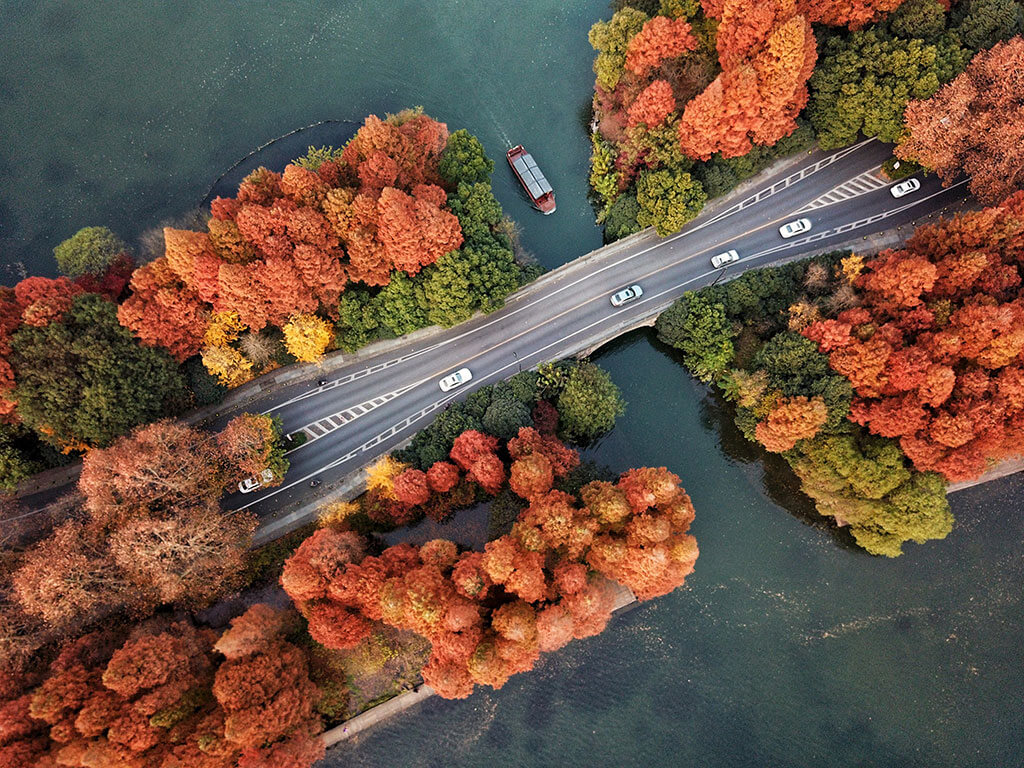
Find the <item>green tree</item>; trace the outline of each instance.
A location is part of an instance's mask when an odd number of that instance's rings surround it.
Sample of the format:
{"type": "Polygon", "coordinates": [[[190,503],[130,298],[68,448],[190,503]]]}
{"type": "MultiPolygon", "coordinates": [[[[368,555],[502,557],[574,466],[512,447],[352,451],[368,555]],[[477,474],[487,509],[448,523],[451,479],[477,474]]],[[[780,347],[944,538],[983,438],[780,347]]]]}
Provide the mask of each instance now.
{"type": "Polygon", "coordinates": [[[585,443],[610,430],[614,425],[616,418],[624,413],[625,404],[620,391],[607,372],[592,363],[581,361],[572,368],[565,387],[558,398],[557,407],[560,417],[560,431],[564,438],[579,443],[585,443]]]}
{"type": "Polygon", "coordinates": [[[965,0],[956,5],[952,11],[954,29],[964,44],[974,51],[991,48],[997,42],[1006,40],[1024,32],[1024,7],[1014,0],[965,0]]]}
{"type": "Polygon", "coordinates": [[[456,188],[461,184],[488,183],[495,164],[486,154],[480,141],[465,129],[460,129],[449,135],[445,149],[439,161],[439,171],[443,179],[456,188]]]}
{"type": "Polygon", "coordinates": [[[483,415],[481,421],[485,431],[503,440],[508,440],[516,436],[520,428],[532,426],[533,422],[530,408],[509,393],[507,396],[494,398],[483,415]]]}
{"type": "Polygon", "coordinates": [[[774,335],[756,354],[753,363],[754,367],[765,370],[769,377],[769,384],[787,396],[805,395],[809,397],[819,393],[815,391],[817,383],[830,374],[830,370],[827,356],[818,352],[816,343],[795,332],[786,331],[774,335]]]}
{"type": "Polygon", "coordinates": [[[318,170],[323,163],[330,161],[339,161],[343,153],[343,149],[337,149],[332,146],[325,145],[318,147],[308,146],[306,154],[294,160],[293,164],[314,172],[318,170]]]}
{"type": "Polygon", "coordinates": [[[608,210],[607,214],[604,219],[604,238],[606,242],[612,242],[640,231],[642,228],[637,219],[640,212],[640,206],[634,193],[624,193],[618,197],[608,210]]]}
{"type": "Polygon", "coordinates": [[[392,273],[388,284],[383,287],[373,302],[376,317],[381,326],[394,336],[400,336],[428,325],[427,313],[423,309],[422,289],[416,281],[400,271],[392,273]]]}
{"type": "Polygon", "coordinates": [[[683,352],[683,362],[694,376],[702,381],[707,382],[717,377],[726,370],[732,361],[735,353],[733,339],[735,332],[721,304],[712,301],[702,293],[688,292],[659,316],[655,326],[659,339],[683,352]]]}
{"type": "Polygon", "coordinates": [[[185,361],[181,369],[195,400],[195,404],[200,407],[221,402],[229,390],[226,386],[220,384],[216,376],[210,374],[202,362],[201,356],[196,355],[185,361]]]}
{"type": "Polygon", "coordinates": [[[339,299],[335,338],[337,347],[345,352],[353,352],[377,338],[380,325],[374,298],[366,289],[356,288],[348,288],[339,299]]]}
{"type": "Polygon", "coordinates": [[[38,461],[33,460],[23,446],[26,441],[25,430],[19,426],[14,426],[4,423],[0,423],[0,489],[13,492],[21,481],[44,468],[38,461]]]}
{"type": "Polygon", "coordinates": [[[62,242],[54,248],[54,255],[61,273],[71,278],[76,278],[86,274],[98,275],[103,273],[117,257],[128,250],[124,242],[109,229],[101,226],[81,228],[76,234],[62,242]]]}
{"type": "Polygon", "coordinates": [[[926,98],[964,69],[969,59],[969,52],[959,46],[956,36],[944,35],[933,44],[926,44],[923,40],[894,38],[881,27],[853,32],[844,37],[830,37],[825,41],[816,69],[810,80],[810,98],[808,113],[817,133],[820,146],[827,149],[853,144],[859,133],[889,142],[897,142],[903,130],[903,114],[908,100],[926,98]]]}
{"type": "Polygon", "coordinates": [[[641,227],[653,226],[659,236],[664,237],[679,230],[699,213],[708,198],[699,182],[688,173],[676,170],[665,169],[641,173],[637,181],[636,192],[639,209],[636,220],[641,227]]]}
{"type": "Polygon", "coordinates": [[[519,287],[519,270],[511,251],[494,242],[486,246],[469,246],[443,256],[433,265],[422,271],[423,300],[430,323],[448,327],[467,320],[477,308],[487,313],[501,308],[507,295],[519,287]]]}
{"type": "Polygon", "coordinates": [[[500,204],[494,196],[490,184],[482,182],[472,183],[461,182],[458,186],[456,192],[448,196],[449,209],[459,218],[465,245],[488,245],[495,239],[495,230],[502,221],[503,213],[500,204]]]}
{"type": "Polygon", "coordinates": [[[592,26],[588,34],[588,39],[591,45],[598,53],[593,66],[599,85],[607,91],[614,90],[624,72],[626,52],[629,41],[640,32],[648,18],[647,14],[634,8],[626,6],[616,12],[609,21],[599,21],[592,26]]]}
{"type": "Polygon", "coordinates": [[[936,0],[907,0],[889,16],[887,21],[890,31],[898,37],[910,39],[914,38],[929,40],[939,35],[944,31],[946,23],[946,12],[942,5],[936,0]]]}
{"type": "Polygon", "coordinates": [[[73,301],[72,307],[61,322],[42,327],[24,326],[13,335],[11,362],[16,372],[17,385],[14,396],[18,403],[18,415],[44,440],[57,447],[82,445],[105,446],[138,424],[150,422],[179,408],[187,400],[184,381],[174,361],[164,350],[140,346],[130,332],[118,323],[116,305],[95,294],[79,294],[73,301]]]}

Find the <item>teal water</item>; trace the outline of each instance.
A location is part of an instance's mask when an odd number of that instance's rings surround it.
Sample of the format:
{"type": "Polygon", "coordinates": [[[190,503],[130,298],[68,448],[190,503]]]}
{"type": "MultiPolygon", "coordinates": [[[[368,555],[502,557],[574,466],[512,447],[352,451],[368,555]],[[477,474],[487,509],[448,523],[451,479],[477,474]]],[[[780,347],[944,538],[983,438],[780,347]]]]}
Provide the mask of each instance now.
{"type": "MultiPolygon", "coordinates": [[[[589,455],[619,470],[636,465],[666,465],[681,476],[699,511],[694,527],[702,553],[687,587],[617,618],[605,633],[545,658],[536,671],[457,703],[435,699],[330,754],[327,766],[896,766],[1014,766],[1024,764],[1023,658],[1022,476],[965,491],[952,499],[958,524],[947,541],[907,547],[907,555],[894,561],[869,558],[816,522],[787,476],[738,438],[725,411],[666,352],[638,333],[607,347],[599,356],[630,401],[626,417],[589,455]]],[[[53,274],[51,247],[83,225],[108,224],[129,240],[197,205],[217,177],[253,148],[299,126],[422,104],[433,116],[476,133],[499,161],[508,141],[530,147],[556,188],[559,212],[547,218],[531,212],[502,164],[495,173],[495,191],[542,264],[552,268],[601,244],[586,198],[587,141],[582,126],[592,78],[586,30],[608,7],[602,1],[528,0],[497,6],[480,0],[291,2],[0,2],[0,240],[1,282],[14,282],[22,273],[53,274]]],[[[339,122],[276,145],[259,158],[274,166],[303,150],[307,141],[343,143],[352,125],[339,122]]]]}

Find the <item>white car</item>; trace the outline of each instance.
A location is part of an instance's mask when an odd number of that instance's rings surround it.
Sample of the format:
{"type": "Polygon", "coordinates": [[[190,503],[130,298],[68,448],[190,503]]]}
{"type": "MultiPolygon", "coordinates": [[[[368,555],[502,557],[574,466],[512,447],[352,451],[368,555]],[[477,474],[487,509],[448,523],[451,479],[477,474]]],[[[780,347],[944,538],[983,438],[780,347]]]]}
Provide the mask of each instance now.
{"type": "Polygon", "coordinates": [[[264,485],[273,481],[274,477],[272,470],[268,468],[261,471],[260,475],[247,478],[242,481],[238,484],[238,488],[241,493],[248,493],[256,490],[264,485]]]}
{"type": "Polygon", "coordinates": [[[467,368],[461,368],[455,372],[446,376],[439,380],[439,386],[441,390],[446,392],[458,387],[472,379],[472,372],[467,368]]]}
{"type": "Polygon", "coordinates": [[[643,295],[643,291],[639,285],[634,284],[617,292],[611,296],[610,301],[613,306],[618,307],[624,304],[632,301],[643,295]]]}
{"type": "Polygon", "coordinates": [[[898,198],[920,189],[921,185],[919,180],[912,178],[905,180],[890,187],[889,191],[894,198],[898,198]]]}
{"type": "Polygon", "coordinates": [[[778,229],[780,234],[783,238],[790,238],[796,235],[810,231],[812,225],[809,219],[805,218],[801,218],[787,223],[778,229]]]}
{"type": "Polygon", "coordinates": [[[711,258],[711,263],[713,267],[717,269],[734,262],[739,259],[739,254],[734,248],[727,251],[716,255],[711,258]]]}

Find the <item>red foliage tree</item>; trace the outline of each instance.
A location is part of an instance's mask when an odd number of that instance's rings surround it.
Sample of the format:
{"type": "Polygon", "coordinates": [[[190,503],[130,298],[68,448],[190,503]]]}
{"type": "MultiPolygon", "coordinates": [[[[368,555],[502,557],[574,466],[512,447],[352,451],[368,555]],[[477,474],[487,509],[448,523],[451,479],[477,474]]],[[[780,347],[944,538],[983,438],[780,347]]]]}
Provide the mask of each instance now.
{"type": "Polygon", "coordinates": [[[41,277],[29,277],[19,282],[14,288],[15,298],[21,309],[22,322],[27,326],[44,327],[53,322],[59,322],[71,307],[73,298],[84,289],[64,276],[53,279],[41,277]]]}
{"type": "Polygon", "coordinates": [[[863,307],[842,313],[834,324],[813,323],[804,333],[829,354],[830,366],[850,379],[856,394],[850,418],[880,435],[899,438],[904,450],[920,471],[935,470],[952,480],[968,479],[982,472],[988,462],[1024,452],[1019,426],[1022,414],[1014,383],[1024,344],[1024,303],[1015,296],[1024,234],[1024,194],[1018,193],[999,206],[969,213],[918,230],[901,251],[885,251],[867,265],[855,284],[863,290],[863,307]]]}
{"type": "Polygon", "coordinates": [[[658,79],[651,83],[648,87],[644,89],[628,109],[628,127],[632,128],[643,123],[649,128],[654,128],[662,124],[668,116],[675,108],[676,104],[671,86],[667,81],[658,79]]]}
{"type": "Polygon", "coordinates": [[[475,430],[466,430],[455,439],[450,455],[453,460],[465,471],[469,471],[477,460],[487,454],[492,454],[496,451],[498,444],[497,438],[475,430]]]}
{"type": "Polygon", "coordinates": [[[207,323],[203,305],[198,295],[186,286],[168,265],[163,257],[134,271],[130,283],[132,294],[118,309],[118,321],[132,331],[144,345],[165,348],[179,363],[199,352],[203,344],[203,337],[207,323]]]}
{"type": "Polygon", "coordinates": [[[417,506],[425,503],[430,499],[431,489],[428,485],[428,475],[420,470],[412,469],[406,469],[394,479],[394,492],[397,499],[402,502],[411,506],[417,506]]]}
{"type": "Polygon", "coordinates": [[[427,480],[432,491],[439,493],[445,493],[455,487],[459,480],[459,471],[456,466],[448,462],[442,461],[437,461],[426,472],[427,480]]]}
{"type": "Polygon", "coordinates": [[[986,203],[996,202],[1024,184],[1024,164],[1018,150],[1024,137],[1024,122],[1021,118],[1024,101],[1024,39],[1018,36],[978,53],[963,72],[928,99],[908,102],[905,114],[907,134],[895,151],[900,158],[916,160],[936,172],[946,186],[962,174],[968,176],[970,190],[986,203]]]}
{"type": "Polygon", "coordinates": [[[685,18],[671,19],[665,16],[655,16],[646,22],[640,32],[629,41],[626,51],[626,69],[638,77],[643,77],[652,69],[659,66],[664,60],[678,57],[697,48],[698,42],[691,32],[691,27],[685,18]]]}

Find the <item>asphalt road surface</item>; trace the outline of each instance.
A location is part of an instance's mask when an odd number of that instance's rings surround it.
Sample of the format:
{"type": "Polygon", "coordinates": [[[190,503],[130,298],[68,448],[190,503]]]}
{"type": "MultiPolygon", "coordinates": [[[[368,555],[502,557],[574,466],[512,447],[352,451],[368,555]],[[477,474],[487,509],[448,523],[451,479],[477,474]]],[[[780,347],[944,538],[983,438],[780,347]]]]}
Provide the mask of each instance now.
{"type": "Polygon", "coordinates": [[[267,524],[283,510],[327,492],[333,483],[423,428],[449,402],[546,361],[566,357],[584,351],[661,312],[685,292],[737,274],[917,220],[951,206],[960,206],[968,195],[964,180],[944,190],[935,177],[919,177],[922,189],[895,200],[878,169],[891,153],[891,146],[870,140],[835,152],[814,151],[736,199],[694,219],[681,232],[663,239],[651,233],[589,253],[582,262],[566,265],[510,297],[502,310],[474,319],[424,341],[409,344],[335,370],[323,387],[307,382],[293,385],[246,406],[245,411],[280,415],[286,432],[306,431],[309,441],[287,455],[292,465],[282,485],[224,498],[228,510],[251,509],[267,524]],[[440,391],[438,379],[464,366],[472,371],[472,381],[448,393],[440,391]],[[642,285],[643,296],[616,309],[608,300],[614,292],[633,284],[642,285]],[[812,221],[811,231],[783,240],[777,228],[801,216],[812,221]],[[734,248],[741,259],[720,271],[710,267],[710,256],[734,248]]]}

